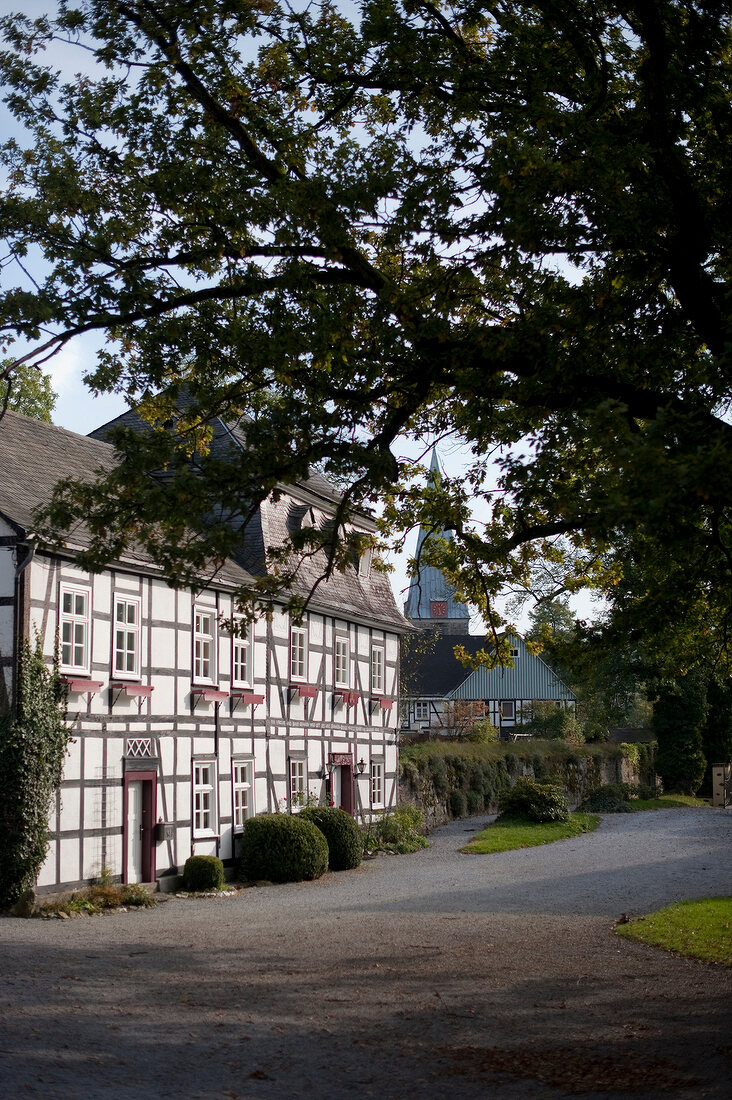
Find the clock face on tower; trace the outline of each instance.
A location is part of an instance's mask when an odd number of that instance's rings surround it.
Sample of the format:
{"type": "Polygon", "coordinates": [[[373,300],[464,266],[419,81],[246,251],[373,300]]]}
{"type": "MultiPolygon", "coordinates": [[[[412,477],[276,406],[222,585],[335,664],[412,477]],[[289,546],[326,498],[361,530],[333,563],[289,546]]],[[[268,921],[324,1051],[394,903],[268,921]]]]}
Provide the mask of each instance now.
{"type": "Polygon", "coordinates": [[[432,618],[447,618],[447,601],[431,601],[430,606],[430,614],[432,618]]]}

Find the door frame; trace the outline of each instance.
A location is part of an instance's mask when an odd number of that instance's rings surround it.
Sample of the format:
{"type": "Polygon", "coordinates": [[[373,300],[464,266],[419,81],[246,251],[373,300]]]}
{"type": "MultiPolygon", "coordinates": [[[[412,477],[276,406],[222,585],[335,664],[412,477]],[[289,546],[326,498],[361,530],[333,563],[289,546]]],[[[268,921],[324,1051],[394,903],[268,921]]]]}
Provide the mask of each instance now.
{"type": "Polygon", "coordinates": [[[340,796],[341,808],[352,816],[354,816],[355,801],[353,768],[353,764],[342,764],[340,767],[340,796]]]}
{"type": "Polygon", "coordinates": [[[155,881],[156,869],[155,827],[157,816],[157,771],[151,770],[125,771],[123,778],[123,841],[122,848],[123,882],[128,882],[129,818],[129,783],[138,781],[142,783],[142,813],[143,817],[142,834],[142,882],[151,882],[155,881]]]}

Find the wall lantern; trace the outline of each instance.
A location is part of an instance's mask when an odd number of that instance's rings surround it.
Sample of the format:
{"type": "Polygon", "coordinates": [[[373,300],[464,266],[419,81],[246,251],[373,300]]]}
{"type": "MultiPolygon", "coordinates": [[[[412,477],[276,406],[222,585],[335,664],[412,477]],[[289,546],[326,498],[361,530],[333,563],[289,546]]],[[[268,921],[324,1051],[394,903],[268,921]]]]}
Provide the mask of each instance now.
{"type": "Polygon", "coordinates": [[[363,774],[364,770],[365,770],[366,764],[363,758],[360,758],[356,765],[359,774],[363,774]]]}

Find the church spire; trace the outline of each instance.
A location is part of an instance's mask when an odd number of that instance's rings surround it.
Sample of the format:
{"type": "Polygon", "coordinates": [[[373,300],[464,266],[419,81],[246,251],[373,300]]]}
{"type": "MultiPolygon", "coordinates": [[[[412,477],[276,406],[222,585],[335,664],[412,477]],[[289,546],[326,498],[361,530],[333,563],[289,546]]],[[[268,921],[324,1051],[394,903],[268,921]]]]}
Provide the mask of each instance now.
{"type": "MultiPolygon", "coordinates": [[[[447,634],[468,634],[470,614],[468,607],[454,598],[454,589],[436,566],[420,564],[418,576],[412,580],[404,607],[405,616],[413,622],[426,627],[431,627],[447,634]]],[[[443,475],[436,449],[433,445],[430,467],[430,478],[438,485],[443,475]]],[[[420,526],[417,543],[416,556],[420,563],[424,543],[431,534],[420,526]]],[[[444,527],[439,533],[439,537],[448,540],[452,539],[452,531],[444,527]]]]}

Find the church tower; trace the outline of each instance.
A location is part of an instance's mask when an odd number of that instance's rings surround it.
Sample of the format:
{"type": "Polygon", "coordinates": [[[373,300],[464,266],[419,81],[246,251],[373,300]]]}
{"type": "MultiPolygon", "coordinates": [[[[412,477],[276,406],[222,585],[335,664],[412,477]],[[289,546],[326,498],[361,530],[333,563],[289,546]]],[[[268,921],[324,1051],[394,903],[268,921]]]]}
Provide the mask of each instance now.
{"type": "MultiPolygon", "coordinates": [[[[458,635],[467,635],[469,631],[470,612],[467,606],[455,599],[454,590],[439,569],[431,565],[419,564],[419,575],[413,579],[408,590],[404,608],[405,617],[417,626],[438,631],[443,634],[458,635]]],[[[441,480],[442,474],[435,446],[433,448],[429,475],[437,484],[441,480]]],[[[416,559],[420,561],[423,545],[431,535],[420,526],[417,544],[416,559]]],[[[452,531],[443,528],[438,537],[448,540],[452,539],[452,531]]]]}

